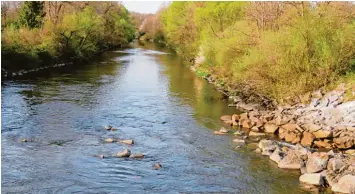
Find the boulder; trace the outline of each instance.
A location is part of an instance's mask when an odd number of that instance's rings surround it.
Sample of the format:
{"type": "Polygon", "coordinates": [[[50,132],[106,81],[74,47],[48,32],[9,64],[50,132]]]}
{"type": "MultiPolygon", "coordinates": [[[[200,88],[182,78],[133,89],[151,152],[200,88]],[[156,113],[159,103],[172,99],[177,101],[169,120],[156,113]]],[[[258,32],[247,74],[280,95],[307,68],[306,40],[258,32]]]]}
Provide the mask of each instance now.
{"type": "Polygon", "coordinates": [[[340,169],[346,165],[346,164],[342,159],[338,158],[332,158],[330,159],[329,160],[327,166],[327,170],[332,171],[339,171],[340,169]]]}
{"type": "Polygon", "coordinates": [[[302,141],[301,139],[301,144],[305,146],[311,146],[315,138],[315,137],[312,133],[305,131],[303,134],[302,141]]]}
{"type": "Polygon", "coordinates": [[[321,152],[316,152],[312,154],[311,154],[306,164],[307,173],[314,173],[322,171],[322,170],[327,168],[328,157],[327,153],[321,152]]]}
{"type": "Polygon", "coordinates": [[[284,151],[283,153],[279,148],[277,149],[271,154],[269,158],[273,161],[277,163],[278,165],[279,163],[283,158],[284,156],[284,151]]]}
{"type": "Polygon", "coordinates": [[[302,174],[299,178],[299,181],[303,183],[314,185],[323,185],[324,181],[323,176],[322,177],[321,173],[304,173],[306,174],[302,174]]]}
{"type": "Polygon", "coordinates": [[[253,126],[251,129],[251,131],[258,132],[260,132],[260,130],[257,126],[253,126]]]}
{"type": "Polygon", "coordinates": [[[279,168],[288,169],[300,169],[301,167],[302,159],[296,154],[294,150],[289,150],[286,154],[286,156],[279,162],[278,166],[279,168]]]}
{"type": "Polygon", "coordinates": [[[273,124],[265,124],[264,127],[266,133],[275,133],[277,131],[278,127],[277,125],[273,124]]]}
{"type": "Polygon", "coordinates": [[[319,131],[312,132],[315,137],[318,138],[327,138],[332,136],[332,132],[329,130],[317,130],[319,131]]]}
{"type": "Polygon", "coordinates": [[[112,128],[112,126],[108,125],[107,124],[104,128],[107,130],[111,130],[112,128]]]}
{"type": "Polygon", "coordinates": [[[131,139],[127,139],[129,140],[121,140],[120,143],[130,145],[134,144],[134,141],[131,139]]]}
{"type": "Polygon", "coordinates": [[[129,157],[131,155],[131,151],[127,149],[125,149],[116,154],[117,157],[129,157]]]}
{"type": "Polygon", "coordinates": [[[339,181],[332,186],[332,190],[333,192],[348,193],[355,193],[355,176],[353,175],[348,174],[340,178],[339,181]]]}
{"type": "Polygon", "coordinates": [[[228,115],[224,115],[219,118],[223,121],[227,121],[232,120],[232,116],[228,115]]]}

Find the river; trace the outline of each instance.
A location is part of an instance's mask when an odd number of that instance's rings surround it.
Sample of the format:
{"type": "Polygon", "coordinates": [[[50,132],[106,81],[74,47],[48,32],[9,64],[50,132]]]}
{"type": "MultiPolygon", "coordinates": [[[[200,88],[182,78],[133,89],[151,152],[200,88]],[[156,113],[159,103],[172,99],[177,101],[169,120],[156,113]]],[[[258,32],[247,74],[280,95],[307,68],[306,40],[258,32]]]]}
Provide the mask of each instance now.
{"type": "Polygon", "coordinates": [[[238,112],[233,108],[228,108],[228,103],[223,96],[204,80],[196,77],[187,67],[183,66],[179,58],[167,50],[150,45],[140,45],[121,51],[106,52],[100,58],[82,66],[72,66],[59,68],[29,76],[2,82],[1,150],[2,154],[1,184],[3,193],[205,193],[209,192],[222,193],[304,193],[299,184],[297,171],[277,169],[276,164],[265,157],[255,153],[248,147],[236,149],[231,136],[223,136],[213,135],[213,130],[219,128],[223,125],[219,119],[220,115],[238,112]],[[147,156],[143,159],[129,159],[110,157],[101,159],[93,156],[97,154],[112,155],[127,147],[134,153],[143,153],[147,156]],[[104,143],[103,140],[109,137],[135,140],[135,145],[128,146],[117,143],[104,143]],[[105,124],[117,127],[117,131],[104,131],[105,124]],[[163,167],[157,171],[152,169],[152,163],[160,163],[163,167]],[[32,142],[21,142],[22,137],[32,142]]]}

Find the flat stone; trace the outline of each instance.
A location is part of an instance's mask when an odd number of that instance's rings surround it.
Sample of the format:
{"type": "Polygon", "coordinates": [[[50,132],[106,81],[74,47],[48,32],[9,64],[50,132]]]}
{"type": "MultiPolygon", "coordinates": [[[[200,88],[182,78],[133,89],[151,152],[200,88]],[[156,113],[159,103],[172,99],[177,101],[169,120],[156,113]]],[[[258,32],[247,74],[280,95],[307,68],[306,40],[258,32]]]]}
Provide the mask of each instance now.
{"type": "Polygon", "coordinates": [[[278,126],[274,124],[265,124],[264,127],[266,133],[274,133],[278,130],[278,126]]]}
{"type": "Polygon", "coordinates": [[[332,136],[332,131],[326,130],[319,130],[312,133],[316,138],[327,138],[332,136]]]}
{"type": "Polygon", "coordinates": [[[355,176],[353,175],[348,174],[340,178],[339,181],[332,186],[332,190],[333,192],[348,193],[355,193],[355,176]]]}
{"type": "Polygon", "coordinates": [[[306,174],[303,174],[299,177],[299,181],[305,183],[313,185],[323,185],[324,182],[321,173],[304,173],[306,174]]]}
{"type": "Polygon", "coordinates": [[[125,149],[116,154],[117,157],[129,157],[131,155],[131,151],[127,149],[125,149]]]}
{"type": "Polygon", "coordinates": [[[331,148],[331,144],[327,142],[323,141],[315,141],[314,144],[319,148],[331,148]]]}

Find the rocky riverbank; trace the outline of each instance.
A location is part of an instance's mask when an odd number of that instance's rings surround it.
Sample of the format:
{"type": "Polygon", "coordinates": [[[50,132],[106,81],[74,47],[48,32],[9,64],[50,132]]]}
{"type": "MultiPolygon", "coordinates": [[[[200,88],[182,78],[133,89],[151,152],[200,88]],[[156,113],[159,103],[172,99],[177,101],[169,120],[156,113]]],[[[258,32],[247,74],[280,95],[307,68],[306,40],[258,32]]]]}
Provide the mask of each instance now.
{"type": "MultiPolygon", "coordinates": [[[[232,105],[245,112],[241,114],[227,115],[221,116],[221,120],[228,125],[230,125],[237,130],[234,134],[239,137],[233,141],[239,146],[245,144],[248,140],[259,141],[257,152],[267,156],[272,160],[277,163],[279,168],[292,169],[300,170],[300,182],[311,185],[322,187],[331,187],[331,191],[343,193],[351,193],[355,192],[355,101],[343,102],[346,87],[342,84],[336,89],[326,93],[318,91],[308,95],[304,101],[310,101],[310,103],[298,103],[291,105],[279,106],[274,110],[270,110],[262,109],[260,104],[250,104],[243,102],[239,97],[230,97],[232,105]]],[[[228,133],[230,131],[224,128],[214,133],[220,135],[228,133]]]]}

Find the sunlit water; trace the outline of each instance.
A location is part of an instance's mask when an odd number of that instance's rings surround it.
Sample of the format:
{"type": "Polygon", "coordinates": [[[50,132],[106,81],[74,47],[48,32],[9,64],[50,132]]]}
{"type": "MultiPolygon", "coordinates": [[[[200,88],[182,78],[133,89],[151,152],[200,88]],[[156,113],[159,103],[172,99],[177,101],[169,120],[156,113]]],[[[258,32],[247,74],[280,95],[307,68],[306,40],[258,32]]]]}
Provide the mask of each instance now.
{"type": "Polygon", "coordinates": [[[2,86],[2,193],[15,193],[204,193],[209,192],[226,193],[303,193],[298,182],[298,172],[278,169],[273,162],[247,148],[235,149],[230,136],[215,136],[212,131],[222,126],[219,117],[223,114],[233,113],[237,111],[227,106],[227,101],[213,87],[194,75],[188,68],[183,66],[179,58],[169,52],[146,46],[141,46],[121,51],[107,52],[98,60],[84,66],[61,68],[19,80],[5,81],[2,86]],[[94,157],[95,154],[111,155],[127,147],[134,153],[140,152],[147,156],[143,159],[125,159],[112,157],[101,159],[94,157]],[[136,145],[126,146],[118,143],[106,144],[102,141],[109,136],[124,139],[135,139],[136,145]],[[115,132],[105,131],[102,127],[109,124],[119,129],[115,132]],[[163,168],[159,170],[152,170],[152,163],[161,163],[163,168]],[[33,142],[20,142],[21,138],[32,139],[33,142]]]}

